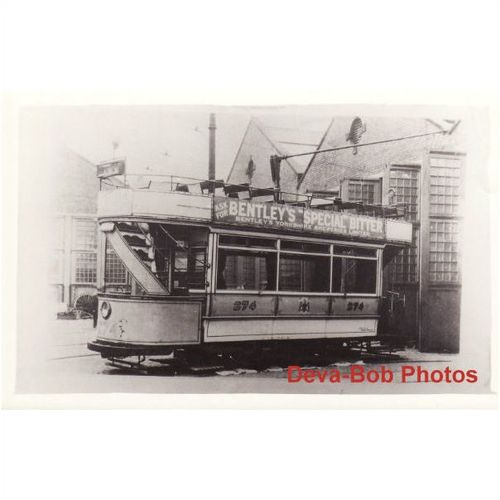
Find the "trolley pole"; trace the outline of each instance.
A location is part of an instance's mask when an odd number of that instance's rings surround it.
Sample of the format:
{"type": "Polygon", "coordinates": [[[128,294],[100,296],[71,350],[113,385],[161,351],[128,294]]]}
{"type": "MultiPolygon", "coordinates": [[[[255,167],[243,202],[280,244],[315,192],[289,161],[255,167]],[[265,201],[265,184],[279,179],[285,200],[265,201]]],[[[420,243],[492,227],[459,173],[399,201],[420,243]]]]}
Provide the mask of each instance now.
{"type": "MultiPolygon", "coordinates": [[[[209,159],[208,180],[215,180],[216,175],[215,168],[216,133],[216,118],[214,113],[211,113],[209,117],[209,159]]],[[[212,183],[209,188],[209,193],[214,193],[214,186],[212,183]]]]}

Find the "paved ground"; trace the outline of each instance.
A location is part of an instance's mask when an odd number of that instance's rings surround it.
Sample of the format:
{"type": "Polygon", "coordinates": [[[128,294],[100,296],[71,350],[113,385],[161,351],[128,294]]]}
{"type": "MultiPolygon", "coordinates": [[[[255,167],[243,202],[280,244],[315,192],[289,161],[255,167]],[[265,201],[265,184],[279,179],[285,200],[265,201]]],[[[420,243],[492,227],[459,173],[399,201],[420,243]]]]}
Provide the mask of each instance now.
{"type": "Polygon", "coordinates": [[[401,370],[404,365],[418,365],[429,371],[449,367],[453,369],[470,369],[463,357],[455,355],[425,354],[412,350],[401,351],[390,357],[367,355],[357,353],[331,360],[326,366],[317,366],[311,361],[306,369],[327,370],[315,372],[316,377],[326,373],[326,381],[320,382],[317,377],[314,382],[307,383],[303,380],[297,383],[289,383],[286,367],[272,366],[260,371],[246,369],[222,369],[204,374],[183,374],[173,376],[165,373],[150,375],[135,374],[125,370],[108,366],[106,361],[97,354],[87,350],[86,343],[96,335],[91,320],[59,320],[54,322],[49,333],[48,351],[36,357],[46,360],[28,370],[21,370],[17,386],[18,392],[25,393],[139,392],[146,393],[217,393],[221,392],[264,393],[302,393],[317,394],[324,393],[339,394],[344,393],[361,394],[384,393],[392,394],[413,393],[470,393],[487,392],[487,381],[480,377],[477,383],[446,383],[422,384],[412,380],[407,383],[401,383],[401,370]],[[380,371],[384,367],[393,372],[394,383],[354,383],[347,378],[354,366],[366,375],[368,370],[380,371]],[[331,370],[337,370],[343,377],[339,383],[330,383],[331,370]]]}

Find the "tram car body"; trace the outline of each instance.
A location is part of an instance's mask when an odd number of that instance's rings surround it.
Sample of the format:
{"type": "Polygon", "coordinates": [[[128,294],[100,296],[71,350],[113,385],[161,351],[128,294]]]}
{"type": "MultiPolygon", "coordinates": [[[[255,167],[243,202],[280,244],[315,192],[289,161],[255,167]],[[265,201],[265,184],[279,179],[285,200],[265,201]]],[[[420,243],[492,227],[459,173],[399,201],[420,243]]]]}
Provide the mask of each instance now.
{"type": "Polygon", "coordinates": [[[184,352],[220,351],[248,346],[320,341],[332,342],[373,339],[377,334],[381,305],[384,252],[398,250],[411,242],[411,224],[403,221],[344,212],[308,208],[291,203],[275,203],[173,191],[138,190],[122,188],[99,192],[98,215],[98,299],[96,339],[88,344],[89,349],[99,352],[104,358],[117,359],[132,356],[150,356],[184,352]]]}

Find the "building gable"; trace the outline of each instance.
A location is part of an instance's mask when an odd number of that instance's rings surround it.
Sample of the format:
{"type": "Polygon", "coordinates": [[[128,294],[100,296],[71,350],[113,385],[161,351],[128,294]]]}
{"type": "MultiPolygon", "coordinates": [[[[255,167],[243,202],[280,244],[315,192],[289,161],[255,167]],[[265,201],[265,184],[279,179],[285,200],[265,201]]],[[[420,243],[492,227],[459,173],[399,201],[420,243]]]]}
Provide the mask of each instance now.
{"type": "Polygon", "coordinates": [[[419,118],[367,117],[346,116],[334,118],[320,149],[353,146],[348,149],[318,154],[314,156],[299,185],[299,192],[330,189],[338,187],[342,179],[346,177],[368,178],[383,171],[388,164],[420,164],[425,153],[433,149],[443,150],[450,146],[455,151],[457,147],[455,137],[442,134],[379,144],[365,147],[355,147],[362,144],[415,135],[449,130],[452,124],[445,128],[440,122],[419,118]]]}

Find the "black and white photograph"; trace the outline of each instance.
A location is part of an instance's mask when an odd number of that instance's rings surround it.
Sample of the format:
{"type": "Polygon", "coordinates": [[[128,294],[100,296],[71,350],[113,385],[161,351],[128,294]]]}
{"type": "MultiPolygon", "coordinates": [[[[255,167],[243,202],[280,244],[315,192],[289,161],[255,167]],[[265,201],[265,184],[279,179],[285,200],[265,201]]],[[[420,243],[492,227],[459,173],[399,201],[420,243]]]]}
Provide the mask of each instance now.
{"type": "Polygon", "coordinates": [[[498,426],[500,142],[500,82],[498,64],[500,1],[399,1],[159,0],[4,0],[1,10],[1,250],[2,260],[0,476],[2,499],[174,498],[231,500],[345,498],[422,500],[428,498],[490,498],[498,489],[498,426]]]}
{"type": "Polygon", "coordinates": [[[469,151],[470,142],[484,131],[486,116],[472,110],[450,116],[437,109],[360,106],[270,106],[257,107],[173,106],[63,106],[27,108],[20,110],[20,176],[28,187],[36,160],[46,208],[42,214],[31,212],[32,191],[20,192],[20,297],[33,298],[34,273],[45,280],[37,298],[40,315],[23,314],[24,300],[20,302],[21,327],[15,390],[21,393],[76,393],[124,392],[153,393],[415,394],[490,393],[489,329],[477,329],[462,320],[462,260],[487,258],[487,248],[464,242],[468,171],[477,174],[481,150],[469,151]],[[38,255],[46,255],[41,263],[33,259],[35,240],[38,255]]]}

